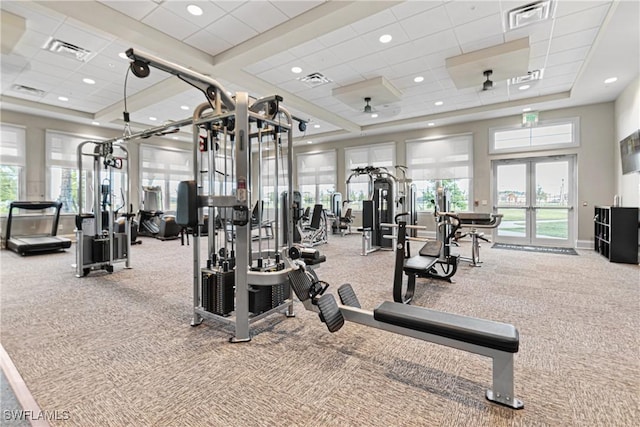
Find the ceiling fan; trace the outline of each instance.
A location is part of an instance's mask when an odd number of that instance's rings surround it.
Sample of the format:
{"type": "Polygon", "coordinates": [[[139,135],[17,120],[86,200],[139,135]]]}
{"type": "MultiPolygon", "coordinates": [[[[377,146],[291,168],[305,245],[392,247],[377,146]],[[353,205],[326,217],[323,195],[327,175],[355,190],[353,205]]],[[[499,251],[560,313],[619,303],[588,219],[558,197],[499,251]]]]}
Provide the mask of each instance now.
{"type": "Polygon", "coordinates": [[[487,91],[493,89],[493,81],[490,80],[490,77],[493,73],[491,69],[483,71],[483,75],[487,78],[486,79],[483,83],[482,89],[483,91],[487,91]]]}

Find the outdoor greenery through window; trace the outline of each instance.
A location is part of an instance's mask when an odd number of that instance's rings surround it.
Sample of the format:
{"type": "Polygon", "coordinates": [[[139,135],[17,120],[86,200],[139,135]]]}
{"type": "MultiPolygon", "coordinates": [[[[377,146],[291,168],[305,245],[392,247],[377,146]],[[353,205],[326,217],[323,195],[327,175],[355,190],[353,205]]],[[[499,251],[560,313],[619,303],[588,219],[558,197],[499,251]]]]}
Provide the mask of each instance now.
{"type": "MultiPolygon", "coordinates": [[[[345,148],[345,157],[346,177],[349,178],[354,168],[363,168],[367,166],[382,167],[386,167],[390,173],[394,174],[395,156],[395,143],[385,143],[368,146],[349,148],[345,148]]],[[[350,207],[355,211],[362,211],[362,200],[370,200],[372,196],[369,192],[370,181],[366,175],[361,175],[352,179],[347,186],[347,199],[350,203],[350,207]]]]}
{"type": "Polygon", "coordinates": [[[458,135],[434,139],[424,139],[408,141],[406,147],[408,175],[416,186],[418,211],[433,211],[436,198],[437,185],[442,186],[447,192],[450,203],[449,209],[453,211],[469,211],[471,206],[472,174],[473,155],[472,146],[473,140],[472,135],[458,135]]]}
{"type": "MultiPolygon", "coordinates": [[[[48,177],[46,193],[48,200],[58,201],[62,203],[61,213],[78,213],[79,209],[78,202],[78,180],[77,147],[83,142],[89,140],[99,141],[99,139],[69,134],[61,132],[47,130],[45,135],[46,149],[46,165],[48,172],[48,177]]],[[[91,212],[93,197],[93,188],[91,184],[93,164],[89,156],[83,156],[83,186],[84,192],[83,196],[84,204],[83,211],[91,212]]]]}
{"type": "Polygon", "coordinates": [[[4,124],[0,124],[1,137],[0,142],[0,214],[6,214],[9,210],[9,206],[12,201],[20,200],[25,198],[23,171],[24,171],[26,161],[25,156],[25,129],[22,127],[4,124]]]}
{"type": "Polygon", "coordinates": [[[331,196],[336,190],[336,150],[318,153],[297,154],[297,168],[298,184],[302,197],[302,208],[311,207],[317,203],[322,204],[324,208],[329,209],[331,204],[331,196]]]}
{"type": "MultiPolygon", "coordinates": [[[[263,159],[262,164],[262,197],[264,209],[274,209],[276,202],[281,195],[288,190],[288,168],[286,156],[281,156],[277,158],[274,157],[263,159]],[[278,171],[277,175],[278,179],[278,187],[275,191],[276,175],[276,159],[278,171]]],[[[257,193],[253,199],[257,200],[257,193]]]]}

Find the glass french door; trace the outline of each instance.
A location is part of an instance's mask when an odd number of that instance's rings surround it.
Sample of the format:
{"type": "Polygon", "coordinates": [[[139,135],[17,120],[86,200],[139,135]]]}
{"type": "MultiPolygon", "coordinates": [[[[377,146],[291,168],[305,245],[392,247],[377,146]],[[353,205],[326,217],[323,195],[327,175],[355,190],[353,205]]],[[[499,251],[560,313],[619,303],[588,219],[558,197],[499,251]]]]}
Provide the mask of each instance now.
{"type": "Polygon", "coordinates": [[[502,221],[494,236],[496,242],[549,246],[574,247],[576,190],[575,183],[575,156],[568,155],[539,158],[503,160],[493,161],[493,200],[494,212],[503,215],[502,221]]]}

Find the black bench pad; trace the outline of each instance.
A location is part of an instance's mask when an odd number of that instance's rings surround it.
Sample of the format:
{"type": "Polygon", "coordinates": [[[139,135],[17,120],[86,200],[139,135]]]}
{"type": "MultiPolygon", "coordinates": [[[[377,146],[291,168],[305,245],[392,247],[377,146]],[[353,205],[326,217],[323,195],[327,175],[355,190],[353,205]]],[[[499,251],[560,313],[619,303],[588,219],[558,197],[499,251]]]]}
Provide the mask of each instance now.
{"type": "Polygon", "coordinates": [[[405,260],[404,265],[404,271],[410,273],[422,273],[428,271],[435,264],[439,257],[435,257],[416,255],[412,257],[405,260]]]}
{"type": "Polygon", "coordinates": [[[517,330],[513,325],[481,319],[431,310],[424,308],[386,301],[374,310],[374,319],[381,322],[403,327],[468,343],[511,353],[519,352],[519,335],[517,330]]]}

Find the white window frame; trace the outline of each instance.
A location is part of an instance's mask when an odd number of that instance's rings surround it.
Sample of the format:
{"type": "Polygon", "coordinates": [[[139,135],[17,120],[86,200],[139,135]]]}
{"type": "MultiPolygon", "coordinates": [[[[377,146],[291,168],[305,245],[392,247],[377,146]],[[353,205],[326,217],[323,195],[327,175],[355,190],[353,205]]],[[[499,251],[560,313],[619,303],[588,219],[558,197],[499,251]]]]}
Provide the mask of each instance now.
{"type": "MultiPolygon", "coordinates": [[[[297,177],[297,185],[302,194],[302,185],[313,186],[315,187],[313,196],[314,200],[313,204],[322,203],[320,187],[329,185],[333,186],[333,192],[337,191],[337,150],[327,150],[323,151],[318,151],[299,153],[296,155],[297,177]],[[325,171],[319,171],[316,169],[311,173],[301,170],[301,162],[306,158],[319,155],[322,156],[334,156],[331,162],[328,158],[326,163],[332,168],[325,171]],[[303,177],[313,178],[313,184],[304,184],[301,182],[303,177]],[[322,177],[327,177],[331,175],[330,182],[326,182],[320,178],[322,177]]],[[[303,196],[303,207],[305,207],[304,200],[304,193],[303,196]]],[[[329,208],[329,204],[324,207],[329,208]]]]}
{"type": "MultiPolygon", "coordinates": [[[[56,200],[52,193],[53,189],[52,186],[53,182],[51,168],[59,168],[74,169],[78,172],[77,155],[77,148],[82,142],[89,141],[101,141],[105,139],[100,137],[88,135],[76,134],[68,132],[51,129],[45,129],[45,158],[46,178],[45,193],[48,200],[56,200]],[[52,157],[51,145],[53,137],[59,137],[64,139],[67,144],[74,144],[72,161],[68,159],[54,160],[52,157]]],[[[88,157],[84,156],[83,161],[83,171],[86,172],[86,180],[84,200],[84,206],[81,210],[89,212],[92,208],[93,189],[91,184],[93,179],[93,169],[88,157]]],[[[74,215],[78,213],[77,211],[68,212],[66,211],[60,215],[74,215]]]]}
{"type": "Polygon", "coordinates": [[[572,118],[557,119],[541,121],[535,126],[529,128],[521,125],[508,126],[504,127],[495,127],[489,128],[489,154],[500,154],[544,151],[580,147],[580,117],[574,117],[572,118]],[[529,137],[529,145],[517,147],[499,149],[495,147],[495,137],[497,133],[512,131],[521,131],[524,129],[530,129],[530,133],[537,129],[555,126],[565,124],[572,124],[571,140],[565,143],[561,143],[541,145],[532,145],[532,136],[529,137]]]}
{"type": "MultiPolygon", "coordinates": [[[[150,173],[157,174],[153,177],[163,182],[162,191],[162,207],[164,211],[169,211],[173,210],[171,204],[171,195],[170,182],[177,180],[171,178],[179,178],[178,181],[189,180],[193,178],[193,166],[191,162],[185,170],[177,169],[155,165],[151,167],[143,165],[145,161],[144,150],[159,150],[168,152],[179,153],[182,155],[187,154],[188,163],[193,161],[193,153],[191,150],[174,147],[169,147],[151,144],[140,144],[139,167],[139,178],[141,187],[145,186],[144,181],[144,173],[150,173]]],[[[141,191],[141,204],[145,193],[141,191]]],[[[164,162],[162,165],[167,166],[164,162]]]]}
{"type": "MultiPolygon", "coordinates": [[[[15,156],[6,153],[5,149],[2,145],[3,137],[0,143],[0,148],[2,148],[0,155],[0,164],[8,166],[15,166],[19,168],[18,177],[18,185],[17,194],[18,200],[26,200],[27,196],[26,183],[26,130],[24,126],[6,123],[0,123],[1,132],[14,132],[16,135],[16,145],[17,153],[15,156]]],[[[10,203],[11,201],[2,200],[3,203],[10,203]]]]}
{"type": "MultiPolygon", "coordinates": [[[[468,180],[467,210],[472,210],[473,204],[474,171],[473,134],[471,133],[458,134],[414,139],[405,141],[406,156],[407,176],[415,182],[422,181],[433,182],[434,184],[439,181],[458,180],[468,180]],[[421,179],[414,178],[416,170],[429,170],[428,165],[417,168],[410,157],[410,153],[412,150],[412,145],[423,145],[420,148],[427,150],[429,143],[441,143],[462,138],[466,139],[467,148],[467,160],[455,160],[445,163],[445,166],[454,167],[467,167],[467,177],[448,177],[441,174],[431,178],[421,179]]],[[[420,212],[429,212],[434,207],[428,201],[425,209],[416,209],[420,212]]],[[[443,164],[438,162],[438,169],[443,169],[443,164]]],[[[457,210],[453,205],[451,210],[457,210]]]]}
{"type": "MultiPolygon", "coordinates": [[[[345,176],[347,179],[351,176],[353,167],[349,164],[349,153],[356,151],[367,151],[367,162],[362,166],[367,166],[384,167],[388,169],[390,173],[394,173],[394,167],[396,164],[396,143],[392,141],[370,145],[346,147],[344,150],[345,176]],[[372,161],[371,155],[374,149],[387,148],[391,148],[392,157],[390,160],[378,161],[372,161]],[[381,164],[389,161],[390,165],[381,164]]],[[[353,212],[362,212],[362,205],[361,201],[351,200],[349,192],[349,188],[346,188],[345,200],[350,200],[352,204],[351,207],[353,212]]],[[[365,183],[366,181],[368,187],[368,178],[358,177],[349,185],[365,183]]]]}

